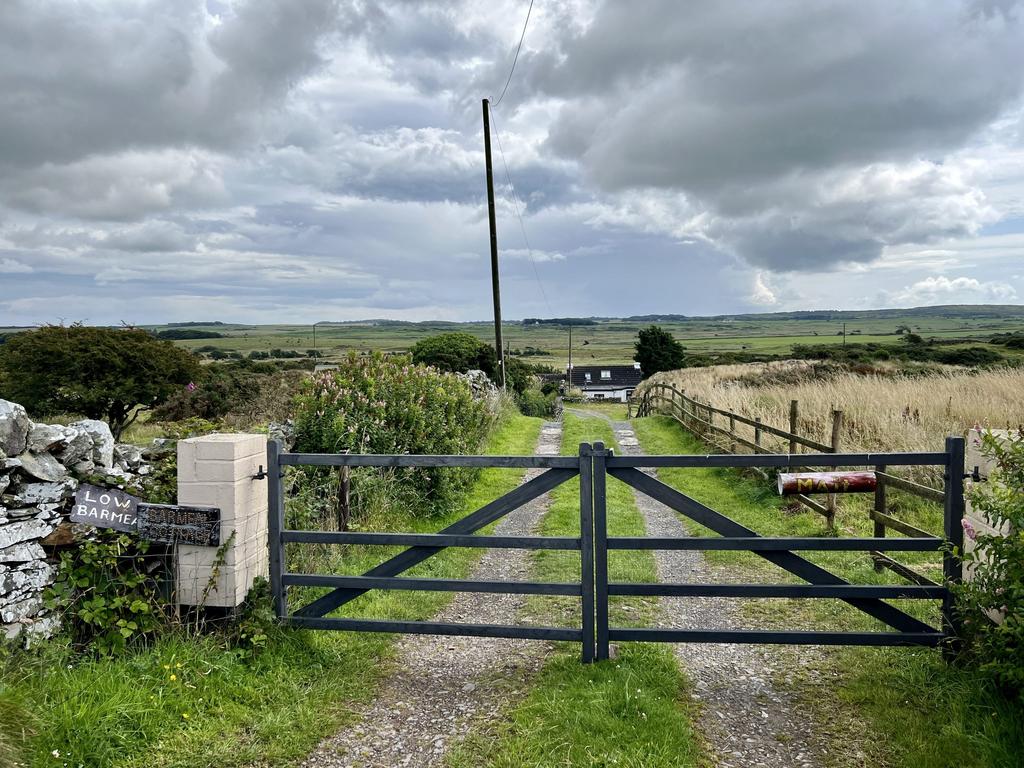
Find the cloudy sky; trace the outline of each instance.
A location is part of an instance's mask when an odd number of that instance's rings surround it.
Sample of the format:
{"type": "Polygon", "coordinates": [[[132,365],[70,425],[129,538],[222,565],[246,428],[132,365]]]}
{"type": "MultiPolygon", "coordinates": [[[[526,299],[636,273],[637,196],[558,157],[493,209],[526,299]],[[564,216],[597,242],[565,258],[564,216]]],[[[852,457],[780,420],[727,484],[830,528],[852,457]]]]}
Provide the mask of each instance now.
{"type": "MultiPolygon", "coordinates": [[[[865,0],[790,2],[536,0],[514,76],[493,114],[505,316],[689,314],[959,303],[1021,303],[1024,292],[1024,7],[1010,0],[865,0]]],[[[480,99],[501,94],[522,29],[529,0],[458,2],[294,0],[1,0],[0,5],[0,325],[67,321],[143,323],[202,319],[265,323],[372,318],[469,320],[488,318],[490,296],[480,99]]]]}

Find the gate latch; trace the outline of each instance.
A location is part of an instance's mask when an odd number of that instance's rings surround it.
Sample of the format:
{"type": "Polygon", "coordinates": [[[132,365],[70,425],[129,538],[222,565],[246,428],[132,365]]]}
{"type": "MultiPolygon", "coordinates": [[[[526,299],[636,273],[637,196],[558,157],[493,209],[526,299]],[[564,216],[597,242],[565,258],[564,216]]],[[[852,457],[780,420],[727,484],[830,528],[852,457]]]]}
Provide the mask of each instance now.
{"type": "Polygon", "coordinates": [[[253,475],[251,479],[256,480],[262,480],[268,478],[268,473],[264,469],[263,465],[260,463],[257,473],[253,475]]]}
{"type": "Polygon", "coordinates": [[[971,473],[964,474],[964,479],[970,479],[974,482],[987,482],[987,478],[983,478],[980,474],[980,468],[976,465],[971,473]]]}

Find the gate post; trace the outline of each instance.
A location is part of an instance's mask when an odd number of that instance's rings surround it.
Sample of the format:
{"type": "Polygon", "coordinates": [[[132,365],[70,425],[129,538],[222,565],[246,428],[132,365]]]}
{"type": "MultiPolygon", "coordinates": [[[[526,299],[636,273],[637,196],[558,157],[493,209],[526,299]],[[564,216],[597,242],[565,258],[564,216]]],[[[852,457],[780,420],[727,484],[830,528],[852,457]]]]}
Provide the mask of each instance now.
{"type": "Polygon", "coordinates": [[[243,602],[256,576],[263,576],[267,573],[266,540],[266,501],[261,484],[254,481],[258,466],[264,462],[266,436],[258,434],[211,434],[180,440],[177,445],[177,504],[218,508],[220,513],[219,548],[182,543],[175,544],[175,591],[177,604],[204,607],[234,609],[243,602]]]}
{"type": "Polygon", "coordinates": [[[282,541],[282,531],[284,527],[284,490],[282,482],[282,470],[279,459],[282,447],[281,441],[271,439],[267,445],[267,461],[269,509],[268,531],[269,563],[271,590],[275,612],[279,620],[287,617],[287,606],[286,595],[283,583],[284,555],[284,545],[282,541]]]}
{"type": "Polygon", "coordinates": [[[962,628],[951,587],[962,582],[963,568],[962,560],[964,543],[963,519],[965,506],[964,491],[965,442],[963,437],[951,436],[946,438],[947,465],[945,471],[945,489],[944,520],[945,536],[949,545],[943,553],[943,575],[947,591],[942,603],[943,630],[946,636],[944,654],[947,660],[955,656],[959,648],[962,635],[962,628]]]}
{"type": "Polygon", "coordinates": [[[593,447],[593,496],[595,580],[596,618],[596,659],[600,661],[609,659],[608,555],[607,542],[606,475],[606,457],[609,453],[602,442],[596,442],[593,447]]]}
{"type": "Polygon", "coordinates": [[[581,443],[579,447],[580,519],[581,589],[582,663],[590,663],[594,661],[595,645],[594,566],[594,544],[592,446],[587,443],[581,443]]]}

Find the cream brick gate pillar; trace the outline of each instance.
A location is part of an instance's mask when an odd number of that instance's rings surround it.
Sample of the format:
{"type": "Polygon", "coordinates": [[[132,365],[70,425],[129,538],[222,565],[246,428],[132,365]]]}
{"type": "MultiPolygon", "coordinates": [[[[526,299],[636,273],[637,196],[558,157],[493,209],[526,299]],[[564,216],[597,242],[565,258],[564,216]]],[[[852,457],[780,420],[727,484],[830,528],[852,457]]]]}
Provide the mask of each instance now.
{"type": "Polygon", "coordinates": [[[178,544],[176,560],[176,593],[178,604],[224,607],[235,607],[243,601],[256,576],[268,575],[268,546],[267,542],[268,498],[266,481],[253,479],[261,464],[266,464],[267,436],[254,434],[213,434],[178,441],[178,504],[217,507],[221,513],[220,541],[222,546],[229,541],[222,562],[217,564],[217,548],[178,544]]]}

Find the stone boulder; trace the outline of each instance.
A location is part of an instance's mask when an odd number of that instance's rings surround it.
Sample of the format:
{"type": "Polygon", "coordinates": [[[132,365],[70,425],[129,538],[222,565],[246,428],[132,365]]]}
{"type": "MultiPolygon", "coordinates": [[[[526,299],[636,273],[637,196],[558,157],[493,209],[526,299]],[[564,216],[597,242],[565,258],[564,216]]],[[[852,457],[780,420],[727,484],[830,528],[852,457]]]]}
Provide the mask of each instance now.
{"type": "Polygon", "coordinates": [[[54,526],[40,520],[31,519],[3,525],[0,529],[0,551],[19,543],[43,538],[53,532],[54,526]]]}
{"type": "Polygon", "coordinates": [[[89,433],[74,426],[62,427],[64,439],[63,447],[58,450],[56,456],[66,466],[70,466],[87,461],[92,463],[93,443],[89,433]]]}
{"type": "MultiPolygon", "coordinates": [[[[0,548],[0,563],[18,563],[42,560],[47,556],[41,545],[32,540],[27,542],[20,542],[4,548],[0,548]]],[[[5,530],[8,526],[4,526],[0,531],[5,530]]]]}
{"type": "Polygon", "coordinates": [[[142,449],[134,445],[128,444],[117,444],[114,448],[114,459],[121,468],[126,469],[136,469],[142,464],[142,449]]]}
{"type": "Polygon", "coordinates": [[[71,426],[87,434],[92,443],[92,454],[90,458],[98,467],[109,468],[113,466],[113,458],[115,441],[109,427],[105,422],[97,420],[84,420],[73,423],[71,426]]]}
{"type": "Polygon", "coordinates": [[[67,444],[66,429],[59,425],[33,424],[28,436],[27,446],[28,450],[34,453],[42,453],[51,451],[67,444]]]}
{"type": "Polygon", "coordinates": [[[28,437],[32,424],[25,409],[20,405],[0,398],[0,449],[8,456],[15,456],[24,452],[27,446],[28,437]]]}
{"type": "Polygon", "coordinates": [[[20,486],[16,492],[7,495],[14,497],[5,501],[31,506],[37,506],[41,504],[55,504],[60,503],[71,496],[77,488],[78,482],[71,477],[66,477],[61,480],[54,482],[30,483],[20,486]]]}
{"type": "Polygon", "coordinates": [[[67,476],[67,472],[63,465],[49,453],[35,453],[26,452],[17,457],[21,462],[20,470],[24,475],[47,482],[56,482],[67,476]]]}

